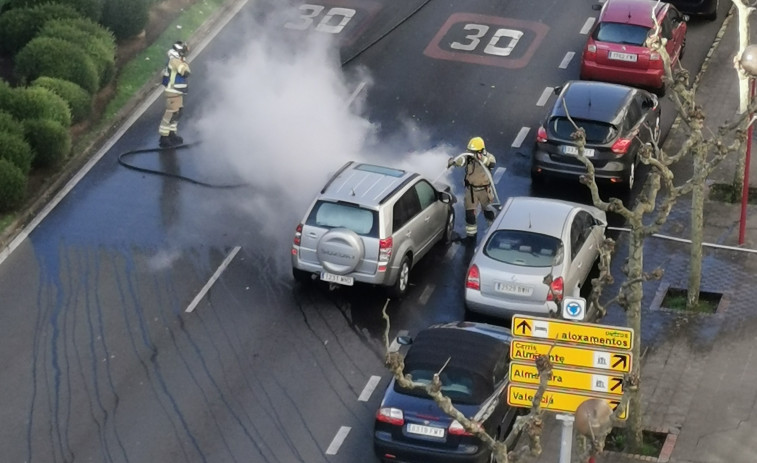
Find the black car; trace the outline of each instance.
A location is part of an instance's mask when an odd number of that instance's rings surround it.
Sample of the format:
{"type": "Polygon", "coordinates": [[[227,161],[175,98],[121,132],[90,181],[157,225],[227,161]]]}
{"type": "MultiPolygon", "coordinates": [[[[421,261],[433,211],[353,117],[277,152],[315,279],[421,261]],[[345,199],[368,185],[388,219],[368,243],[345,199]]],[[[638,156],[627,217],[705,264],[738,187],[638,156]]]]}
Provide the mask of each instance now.
{"type": "Polygon", "coordinates": [[[577,179],[588,171],[578,156],[578,149],[571,136],[576,130],[574,124],[583,128],[586,134],[585,156],[594,165],[596,182],[617,184],[627,191],[632,190],[640,148],[648,143],[658,143],[660,136],[660,107],[657,96],[644,90],[617,84],[592,81],[569,81],[565,85],[555,88],[558,98],[538,129],[532,159],[531,173],[532,181],[538,182],[547,177],[559,177],[577,179]]]}
{"type": "Polygon", "coordinates": [[[719,0],[666,0],[676,7],[682,12],[694,16],[701,16],[706,19],[711,20],[715,20],[717,17],[717,11],[719,3],[719,0]]]}
{"type": "MultiPolygon", "coordinates": [[[[483,323],[457,322],[432,326],[420,332],[413,340],[404,358],[404,374],[411,374],[414,382],[426,384],[431,382],[434,374],[441,371],[442,391],[466,417],[475,418],[491,436],[502,438],[509,432],[518,413],[526,409],[512,408],[507,405],[506,388],[508,383],[509,347],[512,337],[509,329],[483,323]]],[[[464,462],[479,463],[491,461],[491,450],[475,436],[466,432],[460,423],[445,414],[436,404],[423,387],[404,389],[392,379],[386,391],[376,416],[374,430],[374,449],[377,456],[383,463],[392,461],[427,463],[464,462]]]]}

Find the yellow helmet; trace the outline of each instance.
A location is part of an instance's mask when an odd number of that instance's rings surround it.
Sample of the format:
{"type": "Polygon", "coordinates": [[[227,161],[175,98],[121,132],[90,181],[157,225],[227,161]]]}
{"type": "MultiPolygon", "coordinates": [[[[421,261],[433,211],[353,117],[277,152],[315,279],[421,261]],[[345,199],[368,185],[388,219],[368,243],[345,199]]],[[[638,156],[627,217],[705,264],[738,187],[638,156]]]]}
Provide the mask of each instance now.
{"type": "Polygon", "coordinates": [[[471,138],[469,142],[468,141],[467,149],[472,152],[479,152],[484,150],[485,149],[485,145],[483,139],[480,137],[473,137],[475,138],[471,138]]]}

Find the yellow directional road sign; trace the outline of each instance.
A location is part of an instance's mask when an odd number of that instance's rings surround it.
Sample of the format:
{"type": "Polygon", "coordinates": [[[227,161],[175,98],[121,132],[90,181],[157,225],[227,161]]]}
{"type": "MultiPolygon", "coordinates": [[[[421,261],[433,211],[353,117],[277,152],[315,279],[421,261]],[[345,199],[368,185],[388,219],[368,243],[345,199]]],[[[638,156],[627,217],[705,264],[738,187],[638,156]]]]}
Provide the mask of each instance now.
{"type": "Polygon", "coordinates": [[[512,333],[517,337],[524,337],[544,339],[610,348],[629,350],[633,347],[633,330],[628,328],[584,323],[545,318],[531,317],[517,315],[512,317],[512,333]]]}
{"type": "MultiPolygon", "coordinates": [[[[548,383],[548,387],[554,387],[565,388],[604,393],[622,395],[623,393],[623,384],[624,380],[622,376],[614,375],[607,375],[594,372],[587,372],[564,367],[552,367],[552,375],[548,383]]],[[[512,362],[510,365],[509,376],[511,382],[518,383],[539,384],[539,378],[538,371],[535,365],[527,363],[512,362]]]]}
{"type": "MultiPolygon", "coordinates": [[[[620,397],[614,397],[602,395],[595,393],[584,393],[577,391],[556,391],[547,389],[542,397],[541,405],[542,409],[562,412],[573,413],[577,410],[578,406],[586,400],[592,398],[606,399],[613,410],[620,404],[620,397]]],[[[533,398],[536,393],[538,388],[535,386],[510,384],[508,387],[508,404],[511,406],[531,408],[532,406],[533,398]]],[[[625,411],[617,418],[625,420],[626,416],[625,411]]]]}
{"type": "Polygon", "coordinates": [[[510,354],[512,360],[526,360],[533,361],[540,355],[547,355],[553,365],[574,366],[588,368],[595,368],[617,372],[630,372],[632,356],[627,352],[591,348],[579,346],[569,346],[531,340],[524,340],[516,338],[511,341],[510,354]]]}

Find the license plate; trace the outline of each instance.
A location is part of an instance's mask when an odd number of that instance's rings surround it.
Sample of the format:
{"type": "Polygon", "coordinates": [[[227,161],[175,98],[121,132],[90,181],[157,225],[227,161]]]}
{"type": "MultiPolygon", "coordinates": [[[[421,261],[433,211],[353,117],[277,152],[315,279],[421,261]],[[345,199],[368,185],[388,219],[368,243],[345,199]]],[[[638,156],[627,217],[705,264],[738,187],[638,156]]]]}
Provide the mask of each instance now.
{"type": "Polygon", "coordinates": [[[434,427],[409,423],[407,426],[407,432],[413,434],[421,435],[429,437],[442,438],[445,436],[445,429],[443,428],[434,427]]]}
{"type": "Polygon", "coordinates": [[[320,278],[324,281],[337,284],[349,286],[354,286],[354,278],[349,276],[339,275],[333,274],[326,272],[321,272],[320,278]]]}
{"type": "MultiPolygon", "coordinates": [[[[567,145],[563,145],[563,153],[565,154],[574,155],[578,156],[578,148],[574,146],[567,145]]],[[[588,148],[584,148],[584,156],[588,158],[593,157],[595,153],[594,149],[588,148]]]]}
{"type": "Polygon", "coordinates": [[[517,295],[522,296],[529,296],[533,293],[533,288],[521,286],[516,284],[500,282],[495,282],[495,290],[502,293],[517,295]]]}
{"type": "Polygon", "coordinates": [[[629,62],[637,62],[637,56],[636,54],[617,52],[611,51],[608,55],[609,59],[622,61],[629,62]]]}

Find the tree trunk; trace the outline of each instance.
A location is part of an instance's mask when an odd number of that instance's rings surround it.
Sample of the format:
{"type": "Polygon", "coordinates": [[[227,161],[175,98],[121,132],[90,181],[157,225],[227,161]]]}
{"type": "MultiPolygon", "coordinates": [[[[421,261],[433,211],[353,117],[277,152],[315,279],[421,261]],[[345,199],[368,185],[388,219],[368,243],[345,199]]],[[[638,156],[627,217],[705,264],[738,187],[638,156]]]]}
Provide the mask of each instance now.
{"type": "Polygon", "coordinates": [[[643,293],[642,279],[643,269],[643,246],[644,236],[642,231],[643,225],[639,219],[639,223],[632,227],[630,235],[627,281],[632,282],[627,289],[628,293],[626,297],[627,305],[626,310],[627,326],[634,331],[634,340],[632,350],[633,363],[630,375],[629,402],[628,420],[626,430],[627,443],[626,452],[637,453],[641,447],[642,441],[642,409],[640,387],[641,327],[641,305],[643,293]]]}
{"type": "MultiPolygon", "coordinates": [[[[703,230],[703,219],[705,194],[706,166],[706,154],[701,143],[692,150],[694,170],[694,177],[696,185],[692,192],[691,219],[691,241],[688,286],[686,310],[694,310],[698,306],[701,284],[702,262],[703,230]]],[[[701,127],[698,134],[691,134],[701,140],[701,127]]]]}

